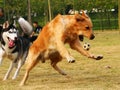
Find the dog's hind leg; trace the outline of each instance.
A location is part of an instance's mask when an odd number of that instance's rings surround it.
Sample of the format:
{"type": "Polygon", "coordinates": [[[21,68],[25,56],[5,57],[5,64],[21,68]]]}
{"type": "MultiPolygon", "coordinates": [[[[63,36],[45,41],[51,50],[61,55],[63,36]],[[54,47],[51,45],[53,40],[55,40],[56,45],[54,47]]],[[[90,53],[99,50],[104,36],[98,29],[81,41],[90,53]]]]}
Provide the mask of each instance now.
{"type": "Polygon", "coordinates": [[[10,66],[3,80],[7,80],[10,74],[10,73],[14,67],[15,65],[15,63],[11,62],[10,66]]]}
{"type": "Polygon", "coordinates": [[[49,55],[49,57],[51,61],[51,66],[57,71],[61,74],[64,75],[68,75],[66,73],[57,66],[57,63],[62,60],[62,57],[58,51],[55,52],[49,55]]]}
{"type": "Polygon", "coordinates": [[[40,60],[35,59],[37,60],[28,60],[31,62],[27,62],[27,66],[25,74],[22,81],[21,80],[20,86],[23,86],[26,82],[28,78],[29,74],[29,73],[32,69],[39,61],[40,60]]]}
{"type": "Polygon", "coordinates": [[[51,66],[62,75],[67,75],[64,71],[60,69],[57,65],[58,62],[51,61],[51,66]]]}

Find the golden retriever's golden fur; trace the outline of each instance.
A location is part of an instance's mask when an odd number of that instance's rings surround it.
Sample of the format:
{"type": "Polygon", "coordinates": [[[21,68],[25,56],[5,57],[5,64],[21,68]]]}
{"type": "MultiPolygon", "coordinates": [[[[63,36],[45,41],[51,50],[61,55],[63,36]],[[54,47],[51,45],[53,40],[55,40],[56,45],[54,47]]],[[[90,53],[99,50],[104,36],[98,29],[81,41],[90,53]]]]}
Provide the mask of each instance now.
{"type": "Polygon", "coordinates": [[[69,44],[71,48],[77,51],[83,55],[87,56],[88,58],[92,58],[98,60],[102,59],[104,57],[100,56],[96,56],[83,49],[82,45],[80,43],[79,36],[84,36],[92,40],[93,38],[94,40],[94,35],[92,29],[92,23],[89,17],[83,12],[80,16],[80,14],[70,15],[60,15],[60,14],[55,17],[52,21],[45,26],[44,27],[38,37],[31,46],[29,50],[29,52],[27,58],[27,66],[25,75],[20,85],[24,85],[28,77],[30,71],[41,59],[41,61],[45,61],[46,59],[50,59],[51,61],[51,66],[61,74],[64,75],[68,75],[60,69],[56,64],[64,58],[67,59],[68,62],[71,63],[75,62],[75,60],[70,54],[66,48],[64,44],[67,43],[69,44]]]}

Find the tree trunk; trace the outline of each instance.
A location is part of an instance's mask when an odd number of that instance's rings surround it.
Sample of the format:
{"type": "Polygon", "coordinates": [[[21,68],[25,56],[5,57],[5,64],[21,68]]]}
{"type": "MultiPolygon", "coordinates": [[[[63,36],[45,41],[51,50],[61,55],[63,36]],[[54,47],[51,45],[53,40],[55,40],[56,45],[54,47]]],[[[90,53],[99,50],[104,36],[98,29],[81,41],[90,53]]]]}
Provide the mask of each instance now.
{"type": "Polygon", "coordinates": [[[31,17],[31,11],[30,4],[30,0],[27,0],[28,10],[28,21],[31,25],[32,24],[31,17]]]}
{"type": "Polygon", "coordinates": [[[48,4],[49,14],[49,21],[51,21],[51,9],[50,0],[48,0],[48,4]]]}
{"type": "Polygon", "coordinates": [[[118,25],[119,27],[118,28],[120,33],[120,0],[118,0],[118,25]]]}

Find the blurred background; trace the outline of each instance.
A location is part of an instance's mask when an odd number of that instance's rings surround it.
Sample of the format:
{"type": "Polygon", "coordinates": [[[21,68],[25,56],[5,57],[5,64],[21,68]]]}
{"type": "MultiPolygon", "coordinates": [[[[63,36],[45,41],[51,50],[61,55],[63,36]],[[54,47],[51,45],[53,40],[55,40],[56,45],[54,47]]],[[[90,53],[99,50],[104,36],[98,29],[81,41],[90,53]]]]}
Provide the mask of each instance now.
{"type": "Polygon", "coordinates": [[[120,19],[118,19],[119,17],[119,0],[0,0],[0,10],[2,10],[4,11],[4,15],[0,17],[0,23],[2,23],[7,20],[12,21],[10,20],[17,19],[15,18],[21,16],[23,17],[29,21],[31,24],[33,21],[37,21],[41,26],[43,26],[52,19],[59,13],[63,15],[69,14],[70,9],[71,10],[80,12],[80,10],[85,10],[85,11],[91,18],[94,26],[93,29],[96,30],[115,30],[119,29],[119,21],[120,19]]]}

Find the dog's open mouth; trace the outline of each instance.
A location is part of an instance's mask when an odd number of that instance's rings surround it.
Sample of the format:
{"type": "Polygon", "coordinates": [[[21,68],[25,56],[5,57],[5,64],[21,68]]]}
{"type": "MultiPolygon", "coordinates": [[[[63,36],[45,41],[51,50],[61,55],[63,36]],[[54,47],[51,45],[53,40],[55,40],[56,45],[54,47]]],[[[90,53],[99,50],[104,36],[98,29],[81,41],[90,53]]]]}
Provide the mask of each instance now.
{"type": "Polygon", "coordinates": [[[84,36],[83,35],[79,35],[79,40],[82,41],[84,40],[84,36]]]}
{"type": "Polygon", "coordinates": [[[8,39],[9,43],[8,41],[9,48],[13,48],[15,45],[15,41],[11,39],[8,37],[8,39]]]}

